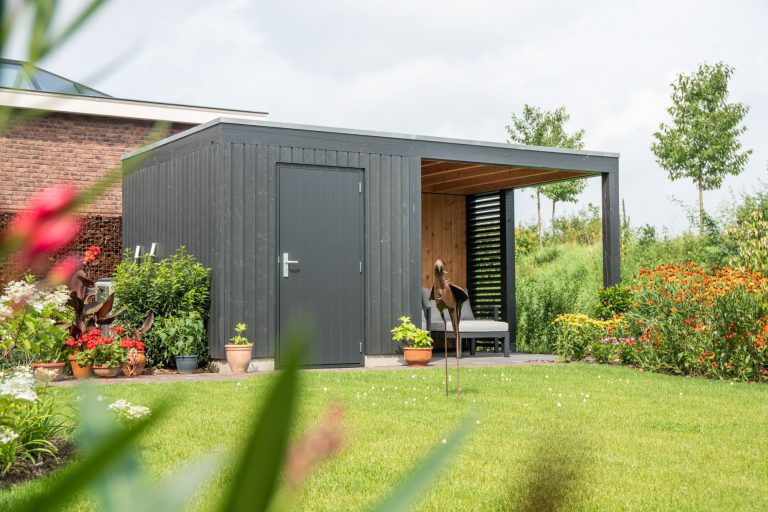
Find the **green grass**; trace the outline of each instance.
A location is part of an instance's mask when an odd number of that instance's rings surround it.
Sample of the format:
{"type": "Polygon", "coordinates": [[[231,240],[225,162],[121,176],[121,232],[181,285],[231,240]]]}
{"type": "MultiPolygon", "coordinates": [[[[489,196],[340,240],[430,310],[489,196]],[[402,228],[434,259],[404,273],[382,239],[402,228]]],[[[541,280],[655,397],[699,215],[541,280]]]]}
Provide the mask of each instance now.
{"type": "MultiPolygon", "coordinates": [[[[462,373],[463,393],[461,402],[443,397],[442,372],[438,369],[394,371],[303,372],[303,395],[300,407],[300,430],[315,422],[326,404],[335,401],[344,406],[347,446],[339,456],[317,469],[297,500],[296,510],[361,510],[376,502],[467,414],[477,413],[481,420],[454,461],[420,503],[417,510],[507,510],[529,499],[530,477],[536,473],[535,462],[545,460],[544,479],[554,479],[551,472],[573,477],[566,503],[571,510],[766,510],[768,505],[765,483],[768,479],[768,386],[714,381],[641,373],[628,368],[585,365],[465,369],[462,373]]],[[[115,385],[103,386],[99,391],[108,399],[122,398],[149,406],[168,398],[176,407],[141,443],[141,459],[152,476],[160,480],[184,468],[190,459],[219,450],[224,458],[243,439],[248,421],[257,409],[271,375],[257,375],[242,381],[115,385]]],[[[195,510],[208,510],[227,488],[227,472],[213,480],[195,501],[195,510]]],[[[0,491],[0,510],[11,510],[18,497],[46,484],[43,480],[0,491]]],[[[62,387],[56,391],[61,400],[71,404],[78,390],[62,387]]],[[[88,509],[90,503],[85,497],[70,506],[71,510],[88,509]]]]}

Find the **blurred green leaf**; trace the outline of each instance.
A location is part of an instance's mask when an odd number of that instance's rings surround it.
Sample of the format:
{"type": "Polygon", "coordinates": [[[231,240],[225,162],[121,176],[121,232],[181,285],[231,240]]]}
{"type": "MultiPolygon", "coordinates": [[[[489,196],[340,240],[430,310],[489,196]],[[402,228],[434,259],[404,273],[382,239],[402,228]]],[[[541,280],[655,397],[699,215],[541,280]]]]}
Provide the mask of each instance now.
{"type": "MultiPolygon", "coordinates": [[[[70,501],[73,497],[102,476],[105,471],[118,461],[127,452],[134,449],[133,442],[164,414],[164,407],[157,407],[150,416],[138,420],[129,428],[117,430],[92,444],[82,458],[65,469],[47,485],[43,493],[31,497],[21,503],[18,510],[40,512],[59,510],[70,501]]],[[[104,407],[96,401],[93,392],[85,386],[85,397],[83,412],[84,417],[95,412],[97,418],[101,417],[98,409],[104,407]]],[[[104,421],[100,418],[98,422],[104,421]]]]}
{"type": "Polygon", "coordinates": [[[284,363],[281,371],[267,395],[265,404],[256,417],[256,421],[244,446],[242,456],[235,466],[229,492],[220,509],[227,512],[257,512],[267,510],[277,489],[277,481],[285,459],[291,426],[294,417],[297,394],[298,376],[297,371],[309,332],[306,328],[292,328],[281,345],[290,347],[286,357],[280,359],[284,363]]]}
{"type": "Polygon", "coordinates": [[[388,497],[374,508],[374,512],[402,512],[411,508],[425,490],[437,477],[448,461],[455,456],[464,439],[471,431],[476,422],[476,418],[470,417],[465,420],[446,438],[445,442],[438,444],[420,464],[410,472],[402,483],[392,491],[388,497]]]}

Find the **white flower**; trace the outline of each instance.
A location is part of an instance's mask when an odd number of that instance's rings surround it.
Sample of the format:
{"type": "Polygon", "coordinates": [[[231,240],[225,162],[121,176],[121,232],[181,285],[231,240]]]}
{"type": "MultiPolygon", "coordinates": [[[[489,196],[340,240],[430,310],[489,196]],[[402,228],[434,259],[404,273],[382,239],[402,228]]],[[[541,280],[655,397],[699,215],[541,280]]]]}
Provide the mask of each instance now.
{"type": "Polygon", "coordinates": [[[11,396],[17,399],[33,402],[37,400],[38,396],[35,390],[35,381],[31,369],[24,367],[17,367],[10,375],[3,373],[0,377],[0,395],[11,396]]]}
{"type": "Polygon", "coordinates": [[[26,281],[12,281],[6,285],[3,295],[0,298],[0,303],[8,305],[9,304],[24,304],[33,302],[38,296],[40,292],[34,284],[27,283],[26,281]]]}
{"type": "Polygon", "coordinates": [[[0,304],[0,321],[3,321],[12,317],[13,313],[13,309],[1,303],[0,304]]]}
{"type": "Polygon", "coordinates": [[[109,409],[115,412],[120,416],[126,419],[132,420],[141,418],[150,414],[151,410],[147,407],[133,404],[123,399],[121,399],[114,402],[108,406],[109,409]]]}
{"type": "Polygon", "coordinates": [[[18,434],[12,430],[7,427],[0,427],[0,444],[4,445],[18,438],[18,434]]]}
{"type": "Polygon", "coordinates": [[[561,403],[559,401],[557,404],[558,409],[559,408],[561,407],[561,403]]]}

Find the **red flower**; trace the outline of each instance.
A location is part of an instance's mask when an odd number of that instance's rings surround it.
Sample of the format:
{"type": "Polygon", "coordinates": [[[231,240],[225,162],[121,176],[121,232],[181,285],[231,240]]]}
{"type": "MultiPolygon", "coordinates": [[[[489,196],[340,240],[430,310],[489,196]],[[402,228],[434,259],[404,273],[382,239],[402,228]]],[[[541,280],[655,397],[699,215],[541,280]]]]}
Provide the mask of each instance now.
{"type": "Polygon", "coordinates": [[[77,341],[73,338],[68,338],[65,343],[67,346],[72,347],[76,345],[77,343],[77,341]]]}
{"type": "Polygon", "coordinates": [[[101,252],[100,248],[96,246],[92,246],[87,250],[89,251],[95,256],[99,256],[101,252]]]}
{"type": "Polygon", "coordinates": [[[125,349],[129,349],[133,348],[133,341],[129,339],[122,339],[120,343],[121,347],[125,349]]]}
{"type": "Polygon", "coordinates": [[[121,326],[114,326],[116,327],[111,327],[110,326],[109,331],[114,333],[117,334],[122,334],[125,332],[125,328],[121,326]]]}
{"type": "Polygon", "coordinates": [[[142,343],[144,342],[136,341],[135,344],[135,348],[140,351],[144,351],[145,349],[145,345],[142,343]]]}
{"type": "Polygon", "coordinates": [[[86,348],[89,350],[91,350],[95,349],[98,344],[96,341],[92,340],[88,340],[86,344],[86,348]]]}

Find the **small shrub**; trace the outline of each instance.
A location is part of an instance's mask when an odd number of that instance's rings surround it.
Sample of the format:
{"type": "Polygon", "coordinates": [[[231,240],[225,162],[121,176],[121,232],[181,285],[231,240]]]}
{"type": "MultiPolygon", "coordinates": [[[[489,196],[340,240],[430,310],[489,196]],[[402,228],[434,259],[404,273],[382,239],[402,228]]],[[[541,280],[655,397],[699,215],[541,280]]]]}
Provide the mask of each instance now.
{"type": "Polygon", "coordinates": [[[539,246],[539,238],[537,226],[535,224],[529,225],[524,225],[520,224],[515,229],[515,250],[516,254],[523,255],[529,254],[535,251],[539,246]]]}
{"type": "MultiPolygon", "coordinates": [[[[124,259],[116,268],[114,284],[115,288],[116,308],[123,312],[118,322],[131,330],[140,327],[150,313],[154,315],[156,324],[161,323],[163,318],[178,317],[196,312],[205,322],[209,303],[210,269],[205,267],[182,247],[173,255],[157,262],[146,254],[139,262],[134,262],[127,251],[124,259]]],[[[155,326],[146,333],[142,339],[146,346],[147,363],[152,366],[169,367],[175,363],[169,350],[163,348],[155,326]]]]}
{"type": "Polygon", "coordinates": [[[47,290],[31,276],[23,280],[9,282],[0,296],[0,352],[1,356],[0,367],[10,367],[20,364],[28,364],[35,361],[54,362],[62,360],[62,349],[68,333],[58,324],[71,320],[72,315],[66,305],[69,293],[65,286],[47,290]]]}
{"type": "Polygon", "coordinates": [[[155,336],[160,340],[156,348],[160,357],[168,359],[178,356],[201,356],[205,353],[207,346],[205,342],[206,332],[202,318],[196,311],[176,316],[171,316],[159,319],[155,324],[154,328],[155,336]]]}
{"type": "Polygon", "coordinates": [[[607,320],[616,316],[616,315],[623,314],[631,308],[634,301],[633,292],[631,288],[619,285],[617,285],[603,289],[598,292],[598,303],[595,309],[595,315],[598,319],[607,320]]]}

